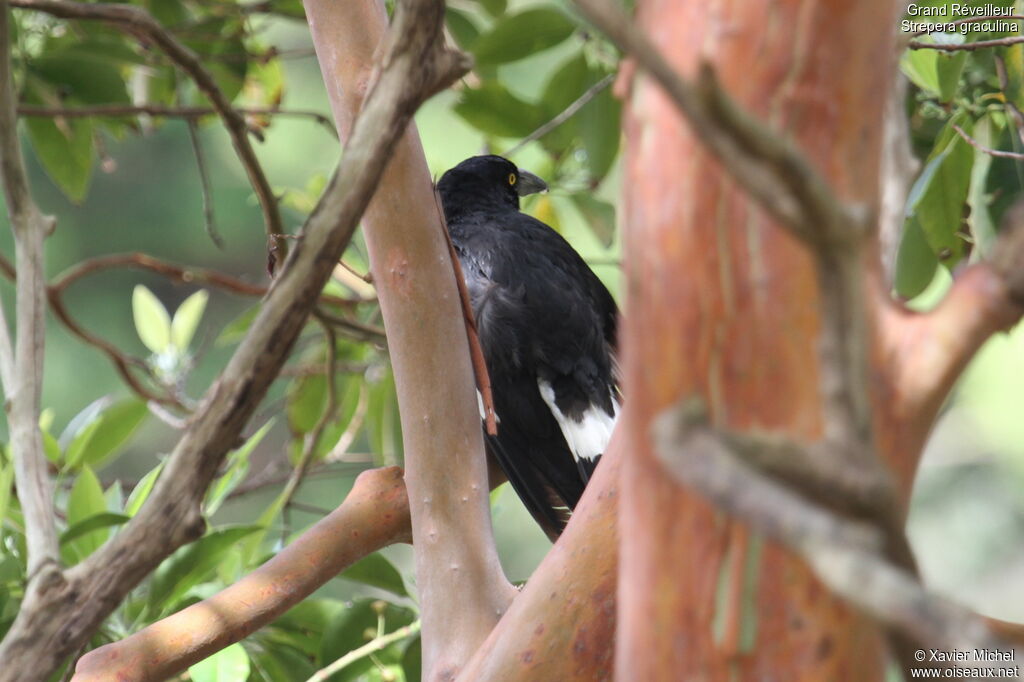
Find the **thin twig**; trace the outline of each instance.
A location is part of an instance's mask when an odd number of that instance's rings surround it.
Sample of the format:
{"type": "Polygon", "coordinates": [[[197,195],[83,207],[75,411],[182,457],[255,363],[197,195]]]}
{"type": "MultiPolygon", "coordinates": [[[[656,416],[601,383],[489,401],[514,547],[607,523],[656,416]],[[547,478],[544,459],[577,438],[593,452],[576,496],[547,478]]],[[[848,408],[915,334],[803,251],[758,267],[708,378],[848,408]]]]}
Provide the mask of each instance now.
{"type": "Polygon", "coordinates": [[[55,227],[54,219],[43,216],[31,195],[17,133],[16,98],[10,59],[10,13],[7,0],[0,2],[0,172],[8,214],[15,242],[16,263],[21,272],[16,282],[15,338],[13,348],[5,319],[0,319],[4,329],[0,335],[0,364],[9,431],[9,443],[14,459],[17,494],[25,520],[28,555],[29,587],[25,602],[32,602],[64,580],[59,569],[58,543],[52,502],[53,492],[39,427],[40,401],[42,388],[45,330],[45,286],[44,239],[55,227]]]}
{"type": "Polygon", "coordinates": [[[248,137],[248,127],[242,115],[234,109],[198,56],[168,31],[145,10],[139,6],[102,3],[81,3],[68,0],[12,0],[11,6],[47,13],[64,19],[93,20],[109,22],[140,40],[158,46],[170,60],[193,80],[199,90],[209,99],[212,106],[224,123],[237,154],[247,174],[259,201],[263,214],[267,233],[275,242],[275,258],[282,261],[287,251],[287,245],[278,238],[284,233],[283,224],[276,198],[248,137]]]}
{"type": "MultiPolygon", "coordinates": [[[[172,107],[156,105],[136,105],[103,104],[99,105],[67,107],[51,107],[24,105],[18,105],[18,114],[22,117],[68,118],[119,117],[136,117],[143,115],[158,118],[166,118],[197,119],[218,114],[217,110],[211,107],[172,107]]],[[[329,117],[318,112],[306,110],[286,110],[268,107],[234,107],[235,111],[245,116],[291,117],[308,118],[323,126],[336,138],[337,133],[329,117]]]]}
{"type": "Polygon", "coordinates": [[[351,459],[351,455],[348,451],[355,439],[366,418],[369,404],[369,392],[364,384],[360,384],[360,388],[355,411],[349,423],[330,452],[324,457],[323,462],[327,464],[340,461],[344,461],[346,457],[351,459]]]}
{"type": "Polygon", "coordinates": [[[505,156],[511,156],[530,143],[541,138],[568,120],[605,89],[614,81],[615,74],[608,74],[589,88],[555,117],[539,127],[511,148],[505,151],[505,156]]]}
{"type": "Polygon", "coordinates": [[[303,438],[303,448],[298,461],[295,465],[282,493],[282,509],[287,510],[299,488],[310,464],[326,428],[337,415],[337,389],[335,372],[337,364],[337,339],[332,325],[318,312],[314,312],[314,316],[320,324],[325,337],[325,351],[324,374],[327,385],[327,403],[313,428],[303,438]]]}
{"type": "Polygon", "coordinates": [[[1010,46],[1024,42],[1024,36],[1010,36],[1008,37],[959,44],[951,43],[932,43],[919,40],[912,40],[907,43],[907,47],[912,50],[931,49],[948,52],[965,51],[973,51],[990,48],[1010,46]]]}
{"type": "MultiPolygon", "coordinates": [[[[83,342],[96,348],[107,356],[130,389],[146,402],[186,409],[183,401],[169,390],[162,394],[151,391],[133,374],[133,369],[140,371],[156,384],[161,384],[148,364],[141,359],[122,352],[119,348],[87,330],[75,320],[63,303],[63,291],[83,277],[113,268],[130,267],[151,271],[178,282],[189,284],[203,284],[241,295],[261,297],[267,294],[267,288],[208,269],[181,266],[138,252],[101,256],[80,262],[57,277],[47,289],[47,296],[51,309],[58,320],[83,342]]],[[[334,314],[331,318],[338,326],[349,330],[357,338],[366,338],[380,342],[384,331],[334,314]]],[[[350,308],[356,301],[321,293],[320,303],[350,308]]],[[[16,269],[0,255],[0,274],[13,282],[16,278],[16,269]]]]}
{"type": "MultiPolygon", "coordinates": [[[[942,24],[946,26],[958,26],[968,23],[976,23],[981,21],[996,20],[1002,19],[1007,20],[1017,20],[1024,19],[1024,15],[1013,14],[1011,15],[979,15],[961,18],[951,21],[943,21],[942,24]]],[[[912,37],[920,36],[941,31],[935,31],[922,30],[911,34],[912,37]]],[[[949,31],[942,31],[947,33],[949,31]]]]}
{"type": "Polygon", "coordinates": [[[1018,160],[1024,160],[1024,154],[1020,153],[998,150],[984,146],[975,139],[966,133],[961,127],[954,123],[951,123],[952,128],[957,132],[962,139],[976,149],[986,154],[999,158],[1004,158],[1018,160]]]}
{"type": "Polygon", "coordinates": [[[198,130],[198,125],[195,119],[189,118],[187,124],[190,141],[196,161],[202,193],[204,220],[206,231],[212,242],[220,249],[224,249],[224,242],[216,227],[214,211],[214,206],[211,187],[198,130]]]}
{"type": "Polygon", "coordinates": [[[389,634],[380,636],[360,647],[342,656],[310,677],[306,682],[322,682],[349,665],[367,656],[418,633],[421,627],[421,622],[417,620],[412,623],[396,630],[389,634]]]}

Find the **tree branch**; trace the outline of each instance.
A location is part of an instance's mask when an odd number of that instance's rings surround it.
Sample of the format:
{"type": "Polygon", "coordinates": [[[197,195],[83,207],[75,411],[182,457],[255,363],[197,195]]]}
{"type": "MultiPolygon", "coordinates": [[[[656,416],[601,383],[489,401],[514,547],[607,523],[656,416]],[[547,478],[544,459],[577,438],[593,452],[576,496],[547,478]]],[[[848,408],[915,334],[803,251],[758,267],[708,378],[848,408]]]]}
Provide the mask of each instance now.
{"type": "MultiPolygon", "coordinates": [[[[410,125],[363,220],[373,276],[385,322],[400,409],[414,542],[417,582],[422,600],[424,680],[447,679],[454,675],[487,636],[515,593],[502,574],[491,530],[483,440],[473,386],[473,372],[452,264],[435,210],[430,176],[415,129],[410,125]]],[[[330,0],[305,0],[304,4],[338,130],[345,139],[366,87],[375,77],[366,66],[384,34],[386,16],[380,0],[364,0],[341,3],[330,0]]],[[[443,22],[444,2],[430,0],[414,4],[424,31],[430,31],[435,50],[458,72],[469,68],[465,55],[444,51],[443,22]]],[[[431,63],[419,77],[428,83],[436,82],[431,63]]],[[[396,23],[410,17],[398,12],[396,23]]]]}
{"type": "Polygon", "coordinates": [[[97,552],[67,572],[67,583],[40,593],[36,600],[26,599],[0,647],[0,681],[18,680],[27,669],[45,677],[83,643],[126,594],[176,548],[203,532],[200,503],[226,453],[236,444],[242,430],[284,362],[341,253],[347,245],[400,136],[421,101],[461,73],[461,63],[436,56],[432,23],[418,21],[425,6],[416,4],[399,9],[398,32],[388,44],[380,77],[369,93],[344,150],[342,162],[268,294],[260,312],[225,369],[207,393],[174,450],[149,499],[137,515],[97,552]]]}
{"type": "MultiPolygon", "coordinates": [[[[722,434],[707,425],[688,403],[665,412],[653,425],[653,437],[658,457],[673,477],[701,493],[722,509],[797,552],[831,590],[922,648],[1012,650],[1007,644],[993,635],[979,617],[925,590],[914,576],[885,558],[881,552],[885,532],[876,527],[845,519],[826,509],[812,503],[751,470],[722,434]]],[[[903,661],[914,661],[910,651],[895,651],[903,661]]]]}
{"type": "Polygon", "coordinates": [[[935,417],[956,380],[982,344],[994,334],[1018,323],[1024,313],[1024,204],[1015,204],[1005,215],[991,261],[971,265],[958,275],[946,296],[936,308],[926,313],[917,313],[892,303],[884,292],[877,292],[881,300],[875,307],[879,310],[879,362],[886,367],[882,398],[900,427],[901,449],[916,453],[923,446],[935,417]]]}
{"type": "Polygon", "coordinates": [[[391,544],[410,541],[407,498],[401,469],[393,468],[369,470],[360,475],[343,503],[260,567],[217,594],[159,621],[124,639],[89,652],[80,659],[73,680],[77,682],[102,682],[107,680],[130,679],[136,682],[160,682],[176,675],[191,665],[240,640],[272,621],[360,558],[391,544]]]}
{"type": "Polygon", "coordinates": [[[45,326],[44,238],[54,229],[54,219],[43,216],[31,197],[17,134],[16,101],[10,59],[8,3],[4,0],[0,4],[0,169],[8,213],[15,241],[16,262],[21,271],[16,284],[15,342],[13,348],[4,316],[0,315],[0,361],[18,498],[25,518],[30,583],[26,603],[34,601],[34,591],[60,581],[57,536],[52,505],[52,487],[48,474],[39,425],[40,400],[42,387],[45,326]]]}
{"type": "MultiPolygon", "coordinates": [[[[213,107],[172,107],[156,105],[130,105],[110,104],[106,105],[77,106],[68,108],[19,105],[16,113],[23,117],[67,118],[118,117],[136,117],[143,115],[158,118],[177,118],[192,120],[219,113],[213,107]]],[[[338,137],[333,124],[327,116],[315,111],[284,109],[265,107],[234,107],[234,111],[244,116],[290,117],[309,118],[326,128],[333,136],[338,137]]]]}
{"type": "Polygon", "coordinates": [[[197,87],[210,101],[213,108],[223,121],[241,163],[245,170],[262,209],[267,235],[275,241],[276,257],[281,259],[288,249],[280,237],[284,231],[277,201],[248,137],[248,128],[242,115],[234,109],[198,56],[182,43],[141,7],[125,4],[83,3],[66,0],[12,0],[11,6],[43,12],[64,19],[105,21],[145,42],[156,44],[168,58],[194,81],[197,87]]]}
{"type": "Polygon", "coordinates": [[[620,424],[565,529],[500,621],[457,677],[458,682],[534,682],[538,680],[581,681],[594,682],[612,679],[617,621],[618,525],[620,482],[626,429],[620,424]]]}
{"type": "Polygon", "coordinates": [[[417,620],[386,635],[379,636],[362,646],[344,655],[317,672],[306,681],[308,682],[325,682],[335,673],[357,661],[373,653],[420,632],[421,628],[421,621],[417,620]]]}
{"type": "Polygon", "coordinates": [[[536,129],[503,153],[506,157],[510,157],[530,143],[543,137],[567,121],[613,82],[616,74],[608,74],[590,87],[562,111],[554,117],[536,129]]]}

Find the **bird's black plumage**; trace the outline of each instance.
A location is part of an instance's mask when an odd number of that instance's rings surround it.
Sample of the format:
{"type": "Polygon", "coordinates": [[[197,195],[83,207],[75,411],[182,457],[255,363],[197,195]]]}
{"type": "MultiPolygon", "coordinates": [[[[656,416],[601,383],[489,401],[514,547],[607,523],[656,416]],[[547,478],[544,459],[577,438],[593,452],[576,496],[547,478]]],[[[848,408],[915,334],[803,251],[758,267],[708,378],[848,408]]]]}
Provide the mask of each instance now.
{"type": "Polygon", "coordinates": [[[479,156],[468,159],[443,175],[437,186],[453,243],[464,273],[491,382],[498,425],[498,436],[486,438],[489,452],[498,461],[528,510],[551,538],[557,537],[575,506],[606,444],[619,409],[614,364],[618,310],[613,298],[575,250],[551,227],[519,211],[519,196],[547,188],[542,181],[499,156],[479,156]]]}

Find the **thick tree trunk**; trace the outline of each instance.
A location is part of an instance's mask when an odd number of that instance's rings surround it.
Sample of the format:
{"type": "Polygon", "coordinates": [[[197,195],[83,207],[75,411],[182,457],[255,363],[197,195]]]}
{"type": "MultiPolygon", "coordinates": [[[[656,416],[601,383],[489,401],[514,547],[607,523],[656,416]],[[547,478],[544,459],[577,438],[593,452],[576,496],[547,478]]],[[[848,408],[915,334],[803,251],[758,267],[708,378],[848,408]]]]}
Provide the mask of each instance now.
{"type": "MultiPolygon", "coordinates": [[[[625,196],[627,298],[624,343],[629,439],[622,483],[617,679],[653,680],[697,679],[872,680],[883,678],[884,644],[878,630],[822,587],[800,561],[718,513],[697,495],[672,483],[652,457],[648,429],[654,415],[688,394],[704,397],[718,426],[780,430],[805,441],[817,438],[822,428],[816,347],[819,324],[817,283],[807,251],[763,215],[695,140],[673,106],[647,77],[636,79],[628,102],[625,196]]],[[[764,0],[714,3],[640,0],[637,21],[681,73],[692,77],[700,62],[709,61],[734,99],[796,141],[843,198],[877,208],[882,109],[893,70],[894,5],[887,0],[764,0]]]]}

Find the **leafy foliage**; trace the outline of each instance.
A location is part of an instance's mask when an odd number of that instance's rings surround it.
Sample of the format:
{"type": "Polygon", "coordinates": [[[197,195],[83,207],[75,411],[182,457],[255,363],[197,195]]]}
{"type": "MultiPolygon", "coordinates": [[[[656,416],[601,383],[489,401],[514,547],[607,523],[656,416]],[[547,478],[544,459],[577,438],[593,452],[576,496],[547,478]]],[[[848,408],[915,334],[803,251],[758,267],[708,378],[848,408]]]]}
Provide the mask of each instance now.
{"type": "MultiPolygon", "coordinates": [[[[948,52],[927,48],[906,50],[900,62],[901,69],[913,85],[908,100],[912,140],[922,167],[907,201],[905,229],[898,253],[895,286],[897,293],[909,299],[926,289],[939,265],[950,270],[963,260],[981,257],[990,251],[1003,210],[1021,190],[1021,161],[1016,159],[994,159],[988,149],[1019,149],[1022,118],[1020,109],[1024,68],[1024,46],[1020,44],[992,49],[948,52]]],[[[1015,35],[1011,32],[984,29],[1001,28],[1009,22],[964,21],[958,33],[938,33],[918,38],[924,44],[963,44],[1015,35]]],[[[955,3],[935,0],[917,5],[947,7],[955,3]]],[[[1011,0],[992,3],[1001,8],[1016,7],[1011,0]]]]}
{"type": "MultiPolygon", "coordinates": [[[[346,322],[325,333],[321,322],[310,323],[246,441],[233,450],[204,499],[207,530],[201,539],[173,553],[107,620],[90,645],[122,638],[221,589],[280,549],[303,523],[295,490],[324,485],[330,505],[339,503],[356,473],[369,466],[401,463],[403,456],[394,377],[383,345],[351,330],[375,328],[382,322],[371,285],[341,269],[321,300],[320,312],[346,322]]],[[[524,201],[524,208],[566,233],[583,224],[593,251],[614,257],[617,232],[613,195],[620,148],[621,105],[609,84],[620,60],[611,44],[587,29],[562,0],[452,0],[445,13],[449,38],[476,58],[476,67],[445,101],[445,127],[468,129],[480,149],[521,159],[553,186],[550,194],[524,201]]],[[[91,555],[141,509],[163,472],[163,459],[151,444],[178,419],[186,420],[212,375],[195,370],[199,360],[235,347],[260,313],[259,303],[233,308],[244,287],[197,279],[190,269],[176,281],[189,289],[182,294],[155,280],[123,290],[112,305],[135,322],[124,363],[145,388],[168,398],[159,410],[141,396],[90,394],[86,408],[45,414],[39,429],[58,485],[61,556],[69,566],[91,555]],[[52,427],[59,418],[67,423],[59,435],[52,427]]],[[[895,289],[908,298],[925,289],[937,271],[990,251],[1001,215],[1019,189],[1024,172],[1018,160],[996,159],[979,147],[1018,149],[1024,102],[1024,46],[972,52],[906,51],[900,66],[913,85],[906,104],[914,147],[922,167],[906,205],[906,222],[898,257],[895,289]],[[978,143],[974,147],[953,128],[954,124],[978,143]]],[[[21,10],[15,14],[15,64],[20,106],[37,111],[23,120],[27,147],[57,188],[72,202],[83,203],[110,160],[108,148],[131,136],[157,133],[184,116],[203,128],[220,129],[215,114],[182,112],[211,102],[164,53],[102,22],[67,21],[21,10]],[[80,117],[60,113],[84,107],[118,107],[124,112],[80,117]],[[145,113],[163,107],[169,115],[145,113]]],[[[333,584],[258,632],[189,669],[194,680],[300,680],[377,637],[417,620],[416,594],[406,566],[379,552],[354,564],[333,584]]],[[[286,58],[293,46],[274,43],[305,18],[300,0],[243,3],[190,0],[131,0],[160,20],[167,32],[195,53],[227,99],[236,107],[262,110],[244,115],[252,136],[274,144],[278,118],[263,110],[288,109],[292,70],[286,58]]],[[[0,451],[0,636],[7,630],[25,593],[25,525],[12,488],[14,469],[7,449],[0,451]]],[[[331,680],[419,680],[419,638],[414,636],[354,661],[331,680]]],[[[312,210],[327,178],[320,170],[306,169],[294,187],[277,188],[293,223],[312,210]]],[[[351,271],[367,271],[366,247],[357,237],[344,259],[351,271]]],[[[931,36],[932,42],[977,41],[1002,34],[969,32],[955,36],[931,36]]],[[[320,515],[326,511],[307,504],[301,513],[320,515]]]]}

